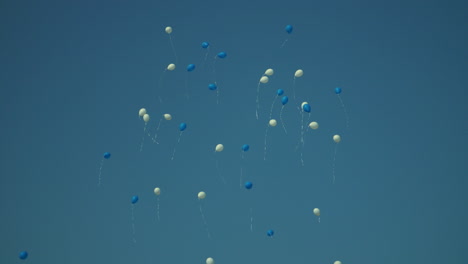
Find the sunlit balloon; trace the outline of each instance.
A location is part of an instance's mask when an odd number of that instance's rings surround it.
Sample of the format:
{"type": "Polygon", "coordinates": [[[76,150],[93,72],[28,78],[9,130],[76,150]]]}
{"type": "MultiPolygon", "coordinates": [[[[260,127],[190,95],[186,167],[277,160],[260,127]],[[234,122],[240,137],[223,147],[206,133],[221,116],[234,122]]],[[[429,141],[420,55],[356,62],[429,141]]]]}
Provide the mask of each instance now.
{"type": "Polygon", "coordinates": [[[224,147],[223,144],[217,144],[215,148],[216,153],[217,152],[219,152],[223,151],[224,147]]]}
{"type": "Polygon", "coordinates": [[[339,135],[335,135],[334,134],[333,139],[336,143],[339,143],[341,140],[341,136],[339,135]]]}
{"type": "Polygon", "coordinates": [[[158,187],[157,186],[154,190],[154,194],[159,196],[161,192],[160,188],[158,187]]]}
{"type": "Polygon", "coordinates": [[[271,119],[269,122],[269,125],[273,127],[275,127],[277,125],[277,121],[275,119],[271,119]]]}
{"type": "Polygon", "coordinates": [[[145,108],[141,108],[139,111],[139,116],[142,117],[147,113],[147,112],[145,108]]]}
{"type": "Polygon", "coordinates": [[[206,259],[206,264],[215,264],[214,260],[212,260],[214,259],[210,257],[206,259]]]}
{"type": "Polygon", "coordinates": [[[342,262],[340,261],[335,261],[334,264],[342,264],[342,262]]]}
{"type": "Polygon", "coordinates": [[[267,82],[268,84],[269,78],[266,76],[262,76],[260,79],[260,83],[266,84],[267,82]]]}
{"type": "Polygon", "coordinates": [[[171,34],[173,30],[172,27],[169,26],[165,28],[165,32],[168,34],[171,34]]]}
{"type": "Polygon", "coordinates": [[[202,191],[198,193],[198,199],[200,199],[201,200],[206,198],[206,193],[202,191]]]}
{"type": "Polygon", "coordinates": [[[294,77],[297,78],[304,76],[303,75],[303,70],[301,69],[299,69],[295,72],[294,77]]]}
{"type": "Polygon", "coordinates": [[[149,114],[145,114],[143,117],[143,119],[145,123],[149,122],[150,118],[149,114]]]}
{"type": "Polygon", "coordinates": [[[309,125],[310,128],[314,130],[318,129],[319,126],[317,122],[313,121],[315,122],[311,122],[309,125]]]}
{"type": "Polygon", "coordinates": [[[264,74],[268,76],[272,76],[274,74],[274,70],[270,68],[266,70],[264,74]]]}
{"type": "Polygon", "coordinates": [[[172,119],[172,116],[169,114],[164,114],[164,119],[169,121],[170,120],[172,119]]]}
{"type": "Polygon", "coordinates": [[[313,212],[316,216],[320,216],[320,209],[319,208],[315,208],[314,207],[313,212]]]}
{"type": "Polygon", "coordinates": [[[167,67],[167,70],[172,71],[176,68],[175,64],[171,64],[173,63],[169,64],[167,67]]]}

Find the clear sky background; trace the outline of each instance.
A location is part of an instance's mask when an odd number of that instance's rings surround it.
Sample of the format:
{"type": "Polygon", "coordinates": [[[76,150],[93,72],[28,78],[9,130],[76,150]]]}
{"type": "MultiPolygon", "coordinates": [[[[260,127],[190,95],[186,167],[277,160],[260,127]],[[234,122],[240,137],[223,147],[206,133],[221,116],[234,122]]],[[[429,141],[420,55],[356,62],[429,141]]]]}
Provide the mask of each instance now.
{"type": "MultiPolygon", "coordinates": [[[[243,1],[0,1],[0,206],[0,263],[20,263],[18,252],[28,250],[27,263],[201,263],[212,256],[217,264],[294,263],[383,263],[468,263],[468,219],[466,181],[468,50],[466,1],[243,1]],[[268,131],[266,161],[264,157],[264,142],[270,107],[279,87],[291,98],[283,113],[287,135],[280,124],[268,131]],[[173,120],[161,122],[156,145],[146,136],[140,153],[144,124],[137,111],[144,106],[152,117],[147,128],[153,134],[163,113],[172,113],[173,120]],[[301,116],[296,106],[307,100],[313,109],[302,122],[318,121],[319,130],[304,129],[304,146],[296,148],[301,136],[301,116]],[[260,87],[260,119],[255,119],[257,81],[268,67],[276,70],[269,83],[260,87]],[[210,237],[203,222],[197,197],[199,190],[208,193],[202,205],[210,237]],[[349,129],[339,100],[333,88],[342,87],[341,97],[349,114],[349,129]],[[335,179],[333,185],[334,133],[343,136],[336,150],[335,179]],[[98,173],[104,151],[113,154],[102,166],[102,185],[98,187],[98,173]],[[187,122],[172,162],[171,157],[179,135],[178,124],[187,122]],[[293,97],[293,74],[301,68],[305,75],[295,81],[296,101],[293,97]],[[164,27],[173,26],[172,36],[177,62],[164,27]],[[176,63],[177,68],[159,81],[168,63],[176,63]],[[157,198],[152,192],[160,186],[160,222],[157,218],[157,198]],[[133,195],[139,195],[132,222],[130,199],[133,195]],[[218,84],[219,98],[206,87],[215,80],[218,84]],[[240,188],[240,181],[253,181],[253,190],[240,188]],[[249,144],[251,148],[241,160],[241,145],[249,144]],[[223,153],[213,153],[217,143],[225,144],[223,153]],[[206,61],[202,41],[211,43],[206,61]],[[220,50],[228,53],[226,59],[213,59],[220,50]],[[295,27],[290,36],[283,30],[288,23],[295,27]],[[196,63],[196,69],[189,73],[185,70],[188,63],[196,63]],[[311,210],[321,208],[320,224],[311,210]],[[266,235],[267,229],[276,230],[273,239],[266,235]]],[[[279,119],[280,104],[277,100],[271,117],[279,119]]]]}

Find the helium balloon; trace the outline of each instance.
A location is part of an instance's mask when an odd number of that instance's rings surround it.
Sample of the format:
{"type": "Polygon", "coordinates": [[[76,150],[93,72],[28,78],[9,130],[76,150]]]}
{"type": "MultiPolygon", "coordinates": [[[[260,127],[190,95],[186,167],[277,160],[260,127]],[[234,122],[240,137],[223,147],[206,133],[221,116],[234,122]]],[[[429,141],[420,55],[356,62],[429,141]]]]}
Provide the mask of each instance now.
{"type": "Polygon", "coordinates": [[[302,108],[304,112],[310,113],[311,109],[309,104],[307,103],[305,104],[304,104],[302,108]]]}
{"type": "Polygon", "coordinates": [[[319,208],[315,208],[314,207],[313,212],[316,216],[320,216],[320,209],[319,208]]]}
{"type": "Polygon", "coordinates": [[[19,254],[19,258],[23,260],[27,258],[28,256],[28,255],[27,251],[21,251],[19,254]]]}
{"type": "Polygon", "coordinates": [[[208,86],[209,90],[216,90],[217,89],[217,85],[213,83],[210,83],[208,86]]]}
{"type": "Polygon", "coordinates": [[[167,34],[171,34],[172,32],[172,27],[169,26],[165,28],[165,31],[167,34]]]}
{"type": "Polygon", "coordinates": [[[198,193],[198,199],[200,199],[201,200],[206,198],[206,193],[202,191],[198,193]]]}
{"type": "Polygon", "coordinates": [[[150,120],[150,116],[147,114],[146,113],[143,117],[144,122],[146,123],[150,120]]]}
{"type": "Polygon", "coordinates": [[[268,84],[269,78],[266,76],[262,76],[260,79],[260,83],[266,84],[267,82],[268,84]]]}
{"type": "Polygon", "coordinates": [[[273,127],[275,127],[277,125],[277,121],[275,119],[271,119],[269,122],[269,125],[273,127]]]}
{"type": "Polygon", "coordinates": [[[288,96],[283,96],[281,100],[283,106],[288,103],[288,100],[289,102],[288,96]]]}
{"type": "Polygon", "coordinates": [[[342,264],[342,262],[340,261],[335,261],[334,264],[342,264]]]}
{"type": "Polygon", "coordinates": [[[134,195],[131,199],[131,203],[133,204],[136,204],[138,202],[139,198],[139,197],[135,195],[135,197],[134,195]]]}
{"type": "Polygon", "coordinates": [[[249,146],[248,144],[244,144],[242,147],[242,149],[244,152],[248,151],[250,147],[249,146]]]}
{"type": "Polygon", "coordinates": [[[187,126],[186,123],[181,123],[179,126],[179,130],[182,131],[184,131],[185,130],[187,126]]]}
{"type": "Polygon", "coordinates": [[[245,188],[247,189],[251,189],[253,186],[254,185],[250,182],[246,182],[245,184],[245,188]]]}
{"type": "Polygon", "coordinates": [[[283,89],[279,89],[278,88],[277,93],[278,96],[282,96],[284,94],[284,90],[283,89]]]}
{"type": "Polygon", "coordinates": [[[154,194],[159,196],[161,192],[160,188],[158,187],[157,186],[154,190],[154,194]]]}
{"type": "Polygon", "coordinates": [[[274,74],[274,70],[270,68],[271,69],[267,69],[264,74],[268,76],[272,76],[274,74]]]}
{"type": "Polygon", "coordinates": [[[141,108],[139,111],[139,116],[142,117],[146,114],[146,109],[145,108],[141,108]]]}
{"type": "Polygon", "coordinates": [[[218,58],[225,58],[227,56],[226,52],[219,52],[217,55],[218,58]]]}
{"type": "Polygon", "coordinates": [[[340,87],[336,87],[335,89],[335,93],[338,94],[340,94],[342,90],[341,89],[340,87]]]}
{"type": "Polygon", "coordinates": [[[207,257],[206,264],[215,264],[214,260],[212,259],[214,258],[209,257],[208,259],[207,257]]]}
{"type": "Polygon", "coordinates": [[[103,156],[104,156],[105,159],[109,159],[111,157],[111,153],[107,152],[105,152],[103,156]]]}
{"type": "Polygon", "coordinates": [[[195,64],[189,64],[187,67],[187,71],[190,72],[194,70],[195,68],[195,64]]]}
{"type": "Polygon", "coordinates": [[[302,69],[298,69],[295,73],[294,75],[297,79],[298,78],[303,76],[303,70],[302,69]]]}
{"type": "Polygon", "coordinates": [[[207,42],[202,42],[201,46],[203,46],[201,47],[205,49],[208,48],[210,44],[207,42]]]}
{"type": "Polygon", "coordinates": [[[270,230],[267,231],[267,235],[270,237],[272,237],[274,235],[274,231],[270,229],[270,230]]]}
{"type": "Polygon", "coordinates": [[[314,130],[318,129],[319,126],[317,122],[313,121],[315,122],[311,122],[309,125],[310,128],[314,130]]]}
{"type": "Polygon", "coordinates": [[[293,30],[293,29],[292,25],[288,25],[285,27],[285,31],[289,34],[291,34],[293,30]]]}
{"type": "Polygon", "coordinates": [[[167,66],[167,70],[171,71],[175,69],[175,64],[170,64],[167,66]]]}
{"type": "Polygon", "coordinates": [[[172,119],[172,116],[169,114],[164,114],[164,118],[169,121],[170,120],[172,119]]]}
{"type": "Polygon", "coordinates": [[[216,144],[215,150],[216,152],[220,152],[223,151],[224,147],[222,144],[218,144],[217,146],[216,144]]]}
{"type": "Polygon", "coordinates": [[[338,143],[342,140],[341,139],[340,135],[335,135],[334,134],[333,139],[336,143],[338,143]]]}

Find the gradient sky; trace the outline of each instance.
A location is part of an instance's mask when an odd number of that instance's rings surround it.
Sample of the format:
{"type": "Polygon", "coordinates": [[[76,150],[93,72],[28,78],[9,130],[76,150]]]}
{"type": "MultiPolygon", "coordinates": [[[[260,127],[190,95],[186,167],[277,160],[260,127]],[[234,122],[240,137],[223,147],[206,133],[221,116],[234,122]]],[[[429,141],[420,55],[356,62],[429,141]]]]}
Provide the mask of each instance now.
{"type": "MultiPolygon", "coordinates": [[[[0,197],[0,263],[20,263],[19,251],[29,251],[28,263],[200,263],[213,256],[217,264],[334,263],[427,263],[468,263],[468,223],[466,166],[468,141],[467,106],[468,58],[467,1],[345,1],[97,1],[20,1],[4,0],[0,2],[0,197]],[[264,157],[264,142],[270,107],[279,87],[291,98],[283,112],[287,135],[280,124],[268,131],[266,161],[264,157]],[[152,117],[147,128],[152,134],[164,112],[172,114],[173,120],[161,122],[156,145],[146,136],[140,153],[144,124],[137,111],[144,106],[152,117]],[[313,109],[302,122],[318,121],[319,130],[304,130],[304,147],[297,148],[301,135],[301,116],[296,106],[307,100],[313,109]],[[257,81],[268,67],[276,70],[269,83],[260,87],[260,119],[255,119],[257,81]],[[211,237],[207,235],[196,194],[203,189],[208,195],[201,203],[211,237]],[[141,197],[134,209],[135,242],[133,242],[130,198],[134,195],[141,197]],[[342,98],[349,116],[349,129],[339,100],[333,88],[342,87],[342,98]],[[102,154],[108,150],[113,156],[102,165],[102,186],[97,186],[102,154]],[[171,157],[179,135],[178,124],[187,122],[172,162],[171,157]],[[152,190],[160,186],[160,222],[156,218],[157,199],[152,190]],[[295,80],[296,101],[293,97],[293,74],[300,67],[305,75],[295,80]],[[164,27],[173,26],[172,36],[177,62],[164,27]],[[215,80],[218,84],[219,98],[206,86],[215,80]],[[249,192],[239,184],[248,179],[255,185],[249,192]],[[201,41],[211,42],[206,61],[201,41]],[[241,160],[241,145],[249,144],[251,148],[241,160]],[[175,71],[162,73],[169,63],[177,63],[175,71]],[[213,59],[220,50],[228,53],[226,59],[213,59]],[[224,152],[213,153],[217,143],[225,144],[224,152]],[[198,65],[192,73],[184,70],[189,62],[198,65]],[[334,133],[343,136],[337,147],[332,138],[334,133]],[[335,184],[332,179],[333,161],[336,146],[335,184]],[[320,224],[311,210],[321,208],[320,224]],[[283,29],[289,23],[295,28],[289,36],[283,29]],[[273,239],[266,235],[267,229],[276,230],[273,239]],[[253,216],[253,232],[249,227],[253,216]]],[[[272,116],[279,120],[280,104],[277,100],[272,116]]]]}

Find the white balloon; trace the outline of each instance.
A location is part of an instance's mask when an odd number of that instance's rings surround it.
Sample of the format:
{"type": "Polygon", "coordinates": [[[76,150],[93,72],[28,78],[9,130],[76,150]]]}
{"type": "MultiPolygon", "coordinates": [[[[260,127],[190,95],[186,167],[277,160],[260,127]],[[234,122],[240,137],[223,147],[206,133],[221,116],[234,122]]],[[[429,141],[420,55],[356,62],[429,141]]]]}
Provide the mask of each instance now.
{"type": "Polygon", "coordinates": [[[206,193],[202,191],[198,193],[198,199],[203,200],[201,199],[205,199],[206,195],[206,193]]]}
{"type": "Polygon", "coordinates": [[[164,118],[167,120],[171,120],[172,118],[173,117],[169,114],[164,114],[164,118]]]}
{"type": "Polygon", "coordinates": [[[171,64],[173,63],[169,64],[167,67],[167,70],[171,71],[175,69],[176,68],[175,64],[171,64]]]}
{"type": "Polygon", "coordinates": [[[271,119],[269,122],[269,125],[273,127],[275,127],[277,125],[277,121],[275,119],[271,119]]]}
{"type": "Polygon", "coordinates": [[[216,144],[215,150],[216,152],[220,152],[223,151],[224,147],[222,144],[218,144],[217,146],[216,144]]]}
{"type": "Polygon", "coordinates": [[[319,208],[315,208],[314,207],[313,212],[316,216],[320,216],[320,209],[319,208]]]}
{"type": "Polygon", "coordinates": [[[340,135],[335,135],[334,134],[333,139],[336,143],[338,143],[342,140],[341,139],[340,135]]]}
{"type": "Polygon", "coordinates": [[[266,76],[262,76],[260,79],[260,83],[266,84],[267,82],[268,84],[269,78],[266,76]]]}
{"type": "Polygon", "coordinates": [[[342,264],[342,262],[340,261],[335,261],[334,264],[342,264]]]}
{"type": "Polygon", "coordinates": [[[270,76],[272,76],[274,74],[274,70],[270,68],[266,70],[264,74],[270,76]]]}
{"type": "Polygon", "coordinates": [[[165,28],[165,31],[167,34],[171,34],[172,32],[172,27],[169,26],[165,28]]]}
{"type": "Polygon", "coordinates": [[[215,263],[213,259],[214,258],[209,257],[208,259],[207,257],[206,264],[214,264],[215,263]]]}
{"type": "Polygon", "coordinates": [[[150,118],[149,114],[144,114],[143,118],[144,122],[148,123],[147,122],[151,119],[150,118]]]}
{"type": "Polygon", "coordinates": [[[315,130],[318,129],[319,126],[317,122],[313,121],[315,122],[311,122],[309,125],[310,128],[315,130]]]}
{"type": "Polygon", "coordinates": [[[160,195],[160,191],[161,192],[159,187],[156,187],[154,190],[154,194],[159,196],[160,195]]]}
{"type": "Polygon", "coordinates": [[[303,76],[303,70],[301,69],[299,69],[295,72],[294,76],[297,78],[303,76]]]}
{"type": "Polygon", "coordinates": [[[301,111],[303,111],[303,108],[305,104],[308,104],[308,102],[303,102],[301,105],[301,111]]]}
{"type": "Polygon", "coordinates": [[[141,117],[145,115],[146,113],[146,109],[145,108],[141,108],[139,111],[139,116],[141,117]]]}

